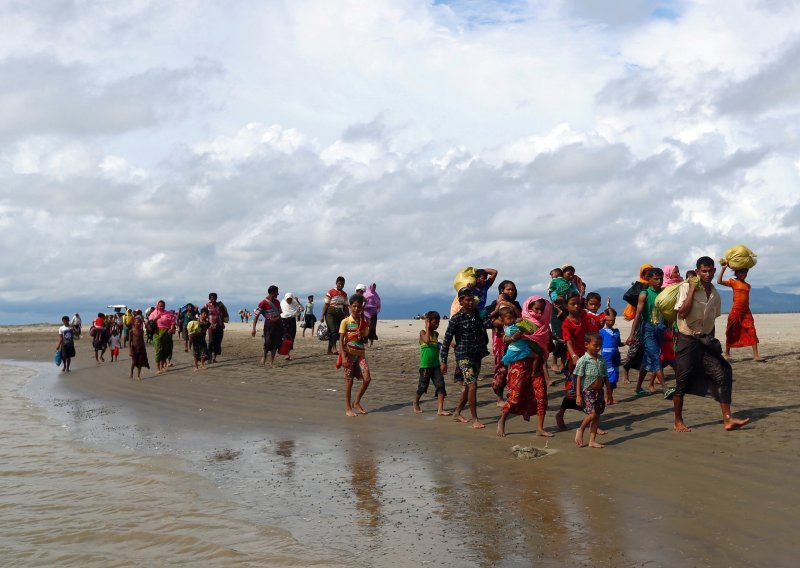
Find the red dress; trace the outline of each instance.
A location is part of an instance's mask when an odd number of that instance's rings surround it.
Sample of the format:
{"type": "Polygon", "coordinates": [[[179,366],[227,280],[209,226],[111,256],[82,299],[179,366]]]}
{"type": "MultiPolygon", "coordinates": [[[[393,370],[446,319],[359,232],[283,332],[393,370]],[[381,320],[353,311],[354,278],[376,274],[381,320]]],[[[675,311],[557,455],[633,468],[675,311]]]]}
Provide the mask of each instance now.
{"type": "Polygon", "coordinates": [[[507,381],[507,398],[502,411],[521,415],[526,422],[535,414],[544,415],[547,408],[547,393],[541,358],[534,363],[533,359],[527,358],[522,360],[511,363],[508,368],[507,381]]]}
{"type": "Polygon", "coordinates": [[[732,348],[748,347],[758,344],[754,321],[749,305],[750,284],[734,279],[722,283],[733,289],[733,303],[728,317],[726,331],[726,348],[732,348]]]}

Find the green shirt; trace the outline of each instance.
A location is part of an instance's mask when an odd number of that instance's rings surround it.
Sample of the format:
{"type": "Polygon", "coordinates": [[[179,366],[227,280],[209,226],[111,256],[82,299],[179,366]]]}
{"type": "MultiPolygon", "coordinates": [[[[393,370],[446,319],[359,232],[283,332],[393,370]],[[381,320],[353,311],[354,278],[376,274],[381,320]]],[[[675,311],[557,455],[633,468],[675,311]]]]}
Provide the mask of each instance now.
{"type": "Polygon", "coordinates": [[[589,353],[585,353],[577,362],[574,373],[575,376],[581,377],[581,393],[599,378],[608,376],[607,365],[605,360],[602,356],[592,357],[589,353]]]}
{"type": "Polygon", "coordinates": [[[438,337],[439,335],[437,331],[431,331],[430,336],[431,341],[427,342],[420,341],[420,368],[423,369],[437,367],[439,366],[440,347],[438,341],[438,337]]]}

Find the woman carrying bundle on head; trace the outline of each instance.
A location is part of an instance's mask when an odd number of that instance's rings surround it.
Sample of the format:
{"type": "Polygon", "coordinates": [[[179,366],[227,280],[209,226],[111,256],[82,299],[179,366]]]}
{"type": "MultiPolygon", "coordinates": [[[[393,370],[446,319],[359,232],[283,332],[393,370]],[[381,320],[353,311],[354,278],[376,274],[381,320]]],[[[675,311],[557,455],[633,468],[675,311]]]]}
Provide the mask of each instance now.
{"type": "Polygon", "coordinates": [[[727,266],[723,265],[717,279],[718,284],[732,288],[733,292],[733,302],[727,319],[726,334],[725,358],[730,360],[730,348],[752,347],[753,353],[753,361],[766,362],[764,358],[759,355],[758,346],[759,341],[757,336],[753,317],[749,305],[749,297],[751,285],[745,281],[749,271],[747,267],[734,271],[734,279],[722,280],[727,266]]]}

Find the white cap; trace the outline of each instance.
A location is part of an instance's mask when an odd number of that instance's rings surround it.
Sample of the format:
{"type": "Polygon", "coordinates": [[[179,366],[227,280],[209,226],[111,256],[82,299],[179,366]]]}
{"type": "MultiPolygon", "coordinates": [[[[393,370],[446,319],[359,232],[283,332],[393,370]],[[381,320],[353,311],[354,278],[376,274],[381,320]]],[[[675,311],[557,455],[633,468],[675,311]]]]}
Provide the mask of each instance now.
{"type": "Polygon", "coordinates": [[[367,286],[365,284],[361,283],[358,283],[355,289],[356,291],[361,290],[365,291],[367,290],[367,286]]]}

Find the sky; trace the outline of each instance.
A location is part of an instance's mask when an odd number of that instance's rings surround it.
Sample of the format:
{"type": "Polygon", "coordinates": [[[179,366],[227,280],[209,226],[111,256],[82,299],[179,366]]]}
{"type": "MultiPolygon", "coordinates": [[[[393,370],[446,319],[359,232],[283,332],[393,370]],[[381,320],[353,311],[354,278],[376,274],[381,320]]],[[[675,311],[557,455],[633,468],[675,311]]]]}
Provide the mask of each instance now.
{"type": "Polygon", "coordinates": [[[748,281],[783,292],[800,293],[800,17],[800,0],[651,1],[647,0],[437,1],[408,0],[132,1],[127,2],[2,0],[0,6],[0,233],[5,244],[0,269],[0,318],[43,306],[67,313],[70,305],[96,299],[101,303],[205,298],[209,291],[255,304],[273,282],[283,291],[321,295],[342,273],[351,291],[356,282],[377,282],[379,291],[396,298],[451,293],[453,275],[464,266],[492,266],[524,292],[545,289],[551,267],[572,263],[590,288],[629,284],[643,262],[689,268],[701,254],[719,258],[728,247],[742,243],[760,255],[748,281]]]}

